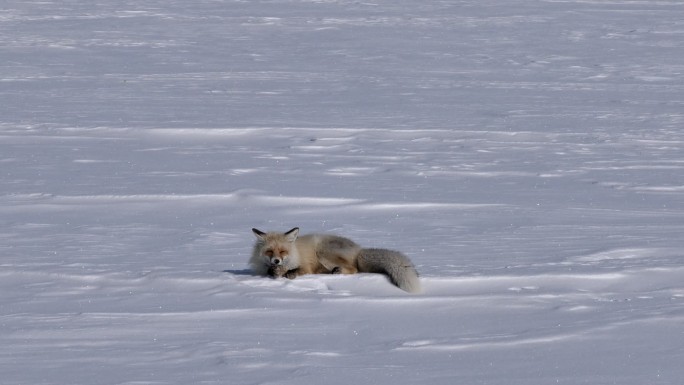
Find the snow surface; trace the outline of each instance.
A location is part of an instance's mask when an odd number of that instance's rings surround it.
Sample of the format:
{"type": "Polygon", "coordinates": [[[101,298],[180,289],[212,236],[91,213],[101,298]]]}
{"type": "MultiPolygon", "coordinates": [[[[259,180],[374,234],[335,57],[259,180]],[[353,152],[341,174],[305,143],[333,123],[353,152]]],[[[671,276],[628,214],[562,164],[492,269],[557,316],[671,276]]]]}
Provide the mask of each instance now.
{"type": "Polygon", "coordinates": [[[0,7],[0,379],[2,385],[79,384],[566,384],[682,384],[684,365],[684,2],[671,0],[305,1],[170,0],[50,1],[5,0],[0,7]],[[311,276],[289,281],[250,276],[247,263],[253,239],[249,229],[286,230],[296,225],[304,232],[337,232],[367,246],[397,248],[410,256],[421,272],[425,294],[407,295],[379,275],[311,276]]]}

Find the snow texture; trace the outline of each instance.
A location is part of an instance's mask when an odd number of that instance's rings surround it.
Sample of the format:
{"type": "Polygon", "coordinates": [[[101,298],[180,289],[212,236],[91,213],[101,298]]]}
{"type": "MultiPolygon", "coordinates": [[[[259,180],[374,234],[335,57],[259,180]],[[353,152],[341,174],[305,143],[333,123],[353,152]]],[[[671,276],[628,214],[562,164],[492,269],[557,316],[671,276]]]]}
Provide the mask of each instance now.
{"type": "Polygon", "coordinates": [[[684,372],[684,2],[619,0],[408,1],[260,0],[41,1],[5,0],[0,10],[0,380],[3,385],[284,384],[488,384],[492,385],[605,384],[637,385],[681,384],[684,372]],[[253,240],[250,228],[285,231],[298,225],[303,233],[326,232],[347,236],[365,247],[393,248],[410,256],[420,272],[424,293],[410,296],[379,275],[315,276],[275,280],[251,275],[247,265],[253,240]]]}

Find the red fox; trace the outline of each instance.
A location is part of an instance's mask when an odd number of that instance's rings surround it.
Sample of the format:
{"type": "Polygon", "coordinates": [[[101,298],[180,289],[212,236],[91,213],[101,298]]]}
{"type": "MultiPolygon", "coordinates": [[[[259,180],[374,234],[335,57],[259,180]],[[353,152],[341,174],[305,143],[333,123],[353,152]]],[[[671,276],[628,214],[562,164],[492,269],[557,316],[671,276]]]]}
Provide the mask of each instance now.
{"type": "Polygon", "coordinates": [[[324,234],[311,234],[298,237],[300,229],[296,227],[284,233],[274,232],[265,233],[255,228],[251,229],[257,238],[249,263],[255,274],[263,276],[295,278],[300,275],[311,274],[354,274],[359,272],[378,273],[387,275],[391,282],[403,290],[412,293],[419,293],[421,289],[417,271],[408,257],[397,251],[384,249],[362,248],[351,240],[340,236],[324,234]]]}

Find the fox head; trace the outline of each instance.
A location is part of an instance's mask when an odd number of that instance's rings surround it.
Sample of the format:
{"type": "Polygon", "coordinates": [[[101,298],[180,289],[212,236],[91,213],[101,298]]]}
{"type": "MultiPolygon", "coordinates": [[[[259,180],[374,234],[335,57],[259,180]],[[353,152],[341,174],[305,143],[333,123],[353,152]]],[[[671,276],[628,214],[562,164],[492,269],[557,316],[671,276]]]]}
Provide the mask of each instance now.
{"type": "Polygon", "coordinates": [[[265,233],[255,228],[251,229],[257,238],[257,247],[261,256],[272,266],[286,265],[294,247],[294,243],[298,237],[299,228],[296,227],[284,233],[273,232],[265,233]]]}

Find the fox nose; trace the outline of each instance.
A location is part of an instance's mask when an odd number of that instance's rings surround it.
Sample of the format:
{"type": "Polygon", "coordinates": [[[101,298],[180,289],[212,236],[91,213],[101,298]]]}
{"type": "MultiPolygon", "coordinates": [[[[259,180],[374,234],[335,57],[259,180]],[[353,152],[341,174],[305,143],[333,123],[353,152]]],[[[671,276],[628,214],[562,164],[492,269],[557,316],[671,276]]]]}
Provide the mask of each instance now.
{"type": "Polygon", "coordinates": [[[282,260],[278,258],[275,258],[271,260],[272,265],[280,265],[282,262],[282,260]]]}

